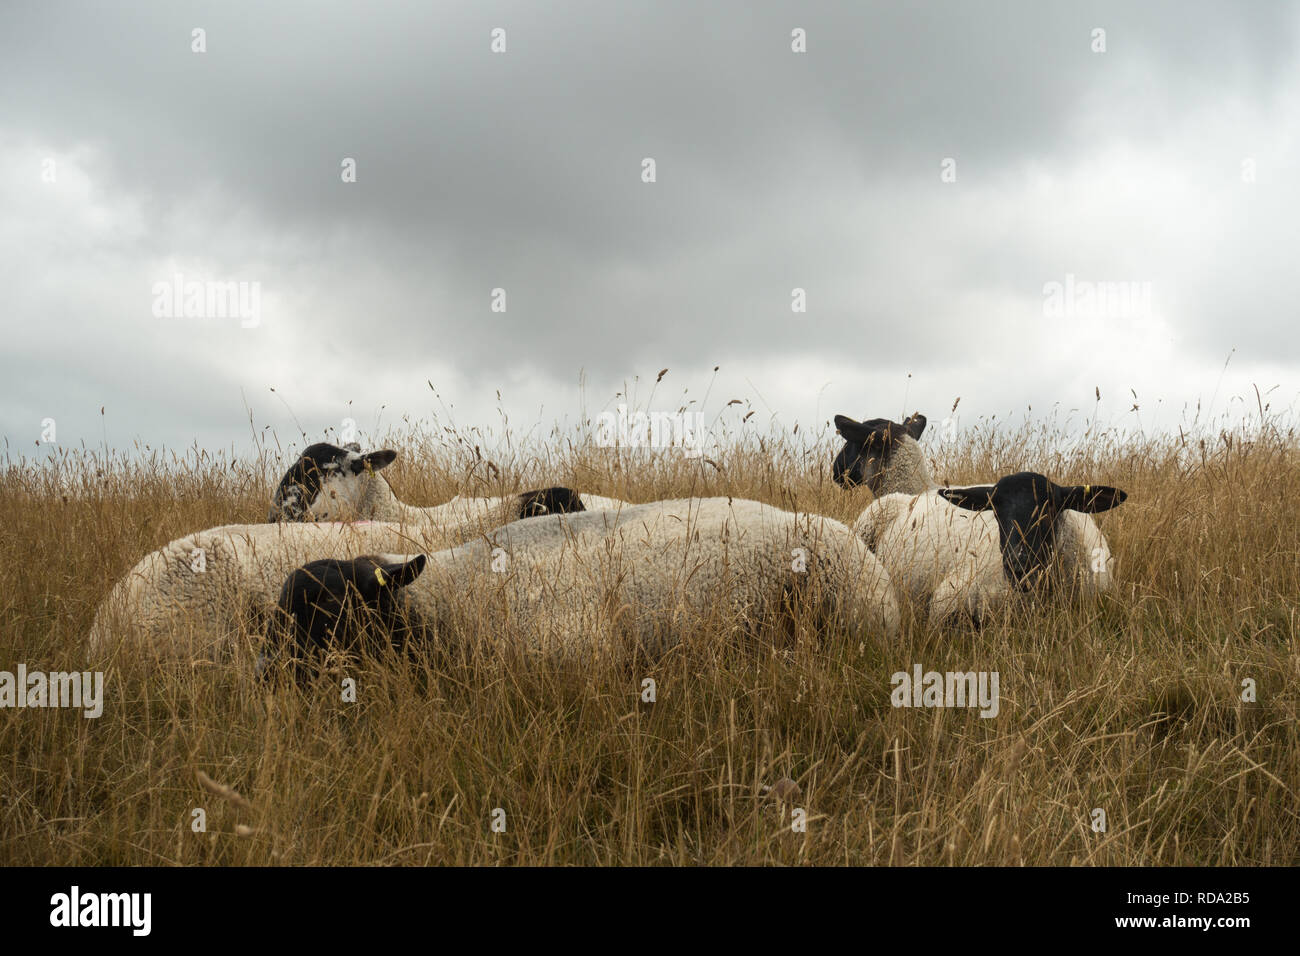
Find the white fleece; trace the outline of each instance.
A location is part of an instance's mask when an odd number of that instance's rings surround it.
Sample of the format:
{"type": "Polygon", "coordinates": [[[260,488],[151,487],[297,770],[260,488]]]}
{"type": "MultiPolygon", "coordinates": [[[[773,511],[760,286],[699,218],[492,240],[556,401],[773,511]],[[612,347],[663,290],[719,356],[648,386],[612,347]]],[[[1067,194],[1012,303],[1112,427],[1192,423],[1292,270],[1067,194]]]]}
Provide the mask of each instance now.
{"type": "Polygon", "coordinates": [[[407,524],[370,522],[280,523],[223,526],[184,536],[143,557],[112,589],[98,609],[87,642],[95,650],[118,640],[128,640],[132,647],[162,656],[196,659],[226,656],[241,621],[274,605],[288,573],[309,561],[332,557],[355,557],[380,551],[399,552],[440,549],[451,543],[436,526],[428,522],[407,524]]]}
{"type": "MultiPolygon", "coordinates": [[[[413,506],[400,501],[383,475],[375,473],[327,478],[309,508],[315,520],[332,521],[365,520],[414,524],[431,523],[441,528],[449,538],[462,540],[468,535],[456,532],[457,526],[470,526],[475,532],[518,519],[519,494],[496,497],[465,497],[458,495],[443,504],[426,507],[413,506]]],[[[615,499],[580,493],[579,498],[587,510],[603,510],[621,507],[627,503],[615,499]]]]}
{"type": "MultiPolygon", "coordinates": [[[[1013,592],[1003,570],[997,521],[991,510],[976,512],[957,507],[931,490],[916,495],[894,494],[875,500],[856,521],[853,529],[871,547],[889,573],[899,593],[918,603],[928,602],[931,621],[945,621],[962,612],[977,620],[1004,604],[1013,592]]],[[[1050,565],[1056,588],[1073,583],[1082,595],[1093,595],[1112,586],[1113,558],[1105,539],[1091,515],[1066,510],[1057,517],[1057,560],[1050,565]]]]}
{"type": "Polygon", "coordinates": [[[890,580],[879,562],[844,524],[819,516],[791,513],[753,501],[715,498],[674,500],[625,506],[621,510],[529,518],[500,528],[479,540],[431,555],[424,573],[402,591],[412,615],[435,633],[453,629],[450,622],[470,611],[477,639],[508,642],[527,650],[582,657],[630,640],[658,650],[677,642],[682,634],[710,624],[752,626],[779,618],[792,595],[815,610],[815,620],[833,619],[887,640],[898,635],[898,610],[890,580]]]}

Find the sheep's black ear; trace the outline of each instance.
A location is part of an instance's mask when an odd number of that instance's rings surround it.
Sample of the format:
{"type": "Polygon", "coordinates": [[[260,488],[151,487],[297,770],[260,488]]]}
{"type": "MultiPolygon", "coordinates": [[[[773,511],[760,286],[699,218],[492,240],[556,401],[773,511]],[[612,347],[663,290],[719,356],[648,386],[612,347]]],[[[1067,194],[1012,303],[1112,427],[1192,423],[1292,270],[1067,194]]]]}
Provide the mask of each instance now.
{"type": "Polygon", "coordinates": [[[396,589],[409,585],[421,574],[426,565],[426,555],[420,554],[405,562],[387,563],[376,566],[374,570],[375,580],[381,587],[396,589]]]}
{"type": "Polygon", "coordinates": [[[869,434],[869,430],[864,427],[861,423],[847,416],[836,414],[834,418],[834,424],[839,435],[846,440],[853,441],[865,441],[864,435],[869,434]]]}
{"type": "Polygon", "coordinates": [[[355,473],[359,473],[367,468],[373,471],[377,471],[391,464],[397,458],[397,452],[393,450],[381,450],[368,453],[355,461],[352,466],[355,473]]]}
{"type": "Polygon", "coordinates": [[[925,426],[927,420],[918,413],[905,423],[900,424],[884,419],[875,419],[859,422],[842,415],[836,415],[834,419],[838,433],[846,440],[866,445],[880,444],[885,447],[907,435],[918,439],[925,426]]]}
{"type": "Polygon", "coordinates": [[[968,510],[977,511],[987,510],[992,507],[993,486],[973,486],[965,488],[945,488],[937,490],[939,495],[958,507],[968,510]]]}
{"type": "Polygon", "coordinates": [[[843,415],[835,415],[834,420],[837,431],[845,440],[867,445],[883,440],[886,436],[893,438],[903,434],[903,427],[883,420],[873,420],[869,422],[860,422],[843,415]]]}
{"type": "Polygon", "coordinates": [[[1096,485],[1076,485],[1074,486],[1057,486],[1057,500],[1060,508],[1088,513],[1104,512],[1117,506],[1126,500],[1127,493],[1112,486],[1096,485]]]}

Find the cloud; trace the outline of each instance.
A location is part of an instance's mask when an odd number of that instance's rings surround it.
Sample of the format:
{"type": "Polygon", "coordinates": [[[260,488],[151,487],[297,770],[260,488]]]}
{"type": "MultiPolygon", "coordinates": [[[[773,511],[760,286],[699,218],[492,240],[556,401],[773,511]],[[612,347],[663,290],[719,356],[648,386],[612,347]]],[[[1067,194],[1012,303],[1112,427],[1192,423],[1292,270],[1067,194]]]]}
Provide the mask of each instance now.
{"type": "Polygon", "coordinates": [[[431,380],[466,425],[495,421],[499,402],[516,422],[569,419],[606,405],[628,379],[670,366],[673,384],[701,397],[720,364],[714,392],[769,406],[780,422],[821,427],[831,413],[941,412],[960,394],[965,415],[1088,405],[1098,385],[1120,419],[1129,387],[1166,407],[1277,384],[1285,407],[1300,389],[1289,250],[1297,209],[1297,12],[1280,4],[1243,12],[1225,4],[861,5],[575,3],[378,7],[363,18],[341,7],[304,5],[22,6],[0,43],[0,81],[20,94],[0,129],[0,249],[9,313],[0,372],[11,387],[0,428],[13,447],[28,448],[47,414],[60,419],[60,440],[129,442],[224,444],[247,440],[249,424],[316,433],[351,413],[361,423],[435,411],[431,380]],[[151,288],[178,272],[200,280],[259,283],[264,321],[254,330],[225,319],[163,320],[150,313],[151,288]],[[1078,281],[1150,283],[1150,314],[1053,317],[1044,312],[1045,283],[1078,281]],[[508,52],[490,53],[489,30],[506,28],[508,52]],[[790,52],[790,29],[807,29],[808,53],[790,52]],[[206,28],[208,53],[190,52],[190,30],[206,28]],[[340,181],[342,158],[357,159],[358,182],[340,181]],[[657,183],[640,181],[642,158],[657,160],[657,183]],[[1091,30],[1106,28],[1107,52],[1091,52],[1091,30]],[[792,289],[806,290],[807,313],[791,312],[792,289]],[[490,310],[493,289],[507,290],[507,312],[490,310]],[[943,159],[956,160],[956,182],[940,181],[943,159]],[[49,157],[60,171],[54,184],[40,180],[49,157]]]}

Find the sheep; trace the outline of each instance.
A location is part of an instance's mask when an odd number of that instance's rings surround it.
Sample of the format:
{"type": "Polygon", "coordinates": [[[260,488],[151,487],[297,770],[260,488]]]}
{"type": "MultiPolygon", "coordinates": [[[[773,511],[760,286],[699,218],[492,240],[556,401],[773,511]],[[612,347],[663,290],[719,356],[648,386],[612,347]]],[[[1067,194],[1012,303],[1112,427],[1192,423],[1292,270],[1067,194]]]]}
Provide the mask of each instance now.
{"type": "Polygon", "coordinates": [[[860,422],[843,415],[835,415],[834,420],[837,431],[846,443],[832,462],[832,477],[835,482],[846,488],[864,485],[877,497],[892,493],[915,494],[935,486],[923,453],[918,443],[927,423],[926,417],[918,412],[901,424],[885,419],[876,419],[860,422]]]}
{"type": "Polygon", "coordinates": [[[890,640],[899,632],[898,606],[885,569],[845,524],[813,515],[797,515],[757,502],[726,498],[670,500],[626,507],[617,512],[593,512],[526,519],[500,528],[479,540],[431,554],[416,568],[397,555],[384,554],[345,566],[302,568],[287,580],[281,595],[281,620],[270,627],[259,674],[274,673],[278,663],[329,632],[346,645],[356,640],[338,611],[350,582],[379,570],[369,592],[384,591],[384,579],[404,582],[405,611],[412,626],[436,639],[454,632],[457,619],[467,623],[475,644],[496,644],[556,658],[584,661],[622,645],[657,653],[679,642],[683,634],[718,626],[712,616],[720,611],[747,628],[781,616],[792,601],[813,609],[816,621],[836,620],[890,640]],[[286,615],[297,622],[288,630],[282,624],[286,615]]]}
{"type": "Polygon", "coordinates": [[[493,526],[507,521],[549,513],[616,508],[626,504],[615,499],[580,494],[559,486],[504,497],[468,498],[457,496],[445,504],[424,508],[408,505],[398,499],[385,479],[376,473],[391,464],[398,454],[391,449],[361,453],[359,444],[353,443],[340,447],[327,442],[310,445],[286,472],[274,494],[267,521],[316,521],[365,520],[405,523],[433,523],[450,529],[456,525],[472,524],[493,526]]]}
{"type": "Polygon", "coordinates": [[[1082,595],[1094,595],[1112,586],[1113,559],[1105,539],[1090,515],[1111,509],[1126,500],[1127,493],[1106,485],[1059,486],[1034,471],[1004,476],[993,485],[941,489],[916,495],[892,494],[873,502],[853,527],[883,563],[900,595],[929,605],[929,620],[939,623],[966,615],[977,623],[1002,604],[1014,593],[1074,586],[1082,595]]]}
{"type": "MultiPolygon", "coordinates": [[[[940,585],[967,556],[998,543],[997,522],[993,514],[978,514],[953,507],[933,479],[917,441],[925,426],[926,418],[918,412],[902,424],[879,419],[858,423],[844,416],[836,416],[836,427],[847,442],[832,466],[835,479],[845,487],[866,483],[876,497],[854,523],[854,530],[884,562],[900,595],[932,606],[940,585]]],[[[1072,568],[1070,576],[1082,582],[1082,593],[1089,594],[1107,590],[1112,584],[1113,559],[1104,538],[1091,517],[1068,509],[1061,515],[1069,541],[1078,542],[1078,549],[1061,548],[1062,561],[1072,568]]],[[[955,612],[948,600],[939,600],[938,620],[950,619],[955,612]]],[[[977,602],[966,609],[975,616],[981,606],[977,602]]],[[[950,597],[956,578],[942,591],[950,597]]]]}
{"type": "MultiPolygon", "coordinates": [[[[328,649],[333,642],[335,629],[354,634],[368,623],[376,631],[389,636],[390,646],[400,649],[404,642],[404,627],[399,614],[398,589],[413,581],[424,569],[425,555],[401,556],[396,562],[374,554],[349,560],[324,559],[311,562],[291,573],[282,587],[276,610],[268,624],[268,630],[287,629],[293,646],[306,650],[308,656],[328,649]]],[[[269,678],[269,659],[264,651],[258,658],[256,673],[261,680],[269,678]]],[[[295,661],[294,675],[300,683],[310,675],[303,661],[295,661]]]]}
{"type": "Polygon", "coordinates": [[[163,657],[199,659],[228,656],[232,637],[242,620],[258,620],[262,611],[274,605],[286,575],[304,562],[341,555],[352,556],[369,553],[436,550],[452,543],[435,525],[365,522],[229,525],[197,532],[175,540],[145,556],[115,584],[98,609],[87,640],[92,650],[100,650],[130,634],[137,639],[133,648],[163,657]]]}
{"type": "Polygon", "coordinates": [[[164,653],[204,657],[225,651],[235,615],[222,613],[230,601],[242,615],[273,605],[285,575],[304,560],[377,551],[438,550],[522,517],[625,506],[615,499],[579,495],[569,488],[551,487],[498,498],[457,498],[434,508],[418,508],[400,503],[378,471],[393,462],[397,452],[385,450],[361,454],[358,445],[342,447],[320,442],[307,448],[281,481],[267,525],[232,525],[209,529],[178,539],[144,557],[112,590],[98,610],[88,640],[97,649],[113,634],[133,628],[146,645],[164,653]],[[377,519],[338,523],[342,517],[377,519]],[[307,517],[321,519],[313,532],[307,517]]]}

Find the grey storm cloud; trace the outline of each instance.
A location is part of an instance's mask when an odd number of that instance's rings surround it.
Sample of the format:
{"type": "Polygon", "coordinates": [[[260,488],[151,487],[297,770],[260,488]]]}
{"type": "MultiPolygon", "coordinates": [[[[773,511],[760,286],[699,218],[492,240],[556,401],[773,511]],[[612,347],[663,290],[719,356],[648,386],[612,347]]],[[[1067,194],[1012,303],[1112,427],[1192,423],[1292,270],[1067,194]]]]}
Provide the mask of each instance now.
{"type": "Polygon", "coordinates": [[[605,399],[628,377],[669,365],[702,387],[715,364],[795,418],[833,413],[892,414],[906,401],[943,411],[959,393],[974,412],[1085,402],[1097,381],[1113,391],[1148,373],[1125,357],[1144,350],[1160,366],[1139,382],[1178,403],[1216,386],[1206,375],[1234,349],[1237,366],[1294,396],[1300,353],[1290,282],[1300,107],[1296,8],[1282,4],[1180,3],[618,3],[534,4],[21,4],[6,11],[0,65],[7,103],[0,120],[1,197],[21,221],[0,228],[1,276],[11,291],[3,372],[12,392],[0,428],[23,448],[48,408],[97,441],[99,405],[115,408],[114,435],[177,443],[229,441],[248,431],[246,400],[265,421],[277,420],[273,385],[306,422],[335,423],[342,407],[431,407],[426,378],[457,392],[465,418],[486,420],[501,386],[555,416],[575,416],[578,373],[605,399]],[[193,277],[260,281],[265,326],[171,324],[149,314],[149,288],[183,268],[193,277]],[[1043,285],[1067,276],[1152,283],[1159,321],[1053,322],[1043,315],[1043,285]],[[64,156],[59,184],[40,183],[39,160],[64,156]],[[791,314],[791,289],[807,289],[808,313],[791,314]],[[806,29],[808,53],[791,53],[790,31],[806,29]],[[358,182],[341,183],[342,158],[356,158],[358,182]],[[489,51],[492,28],[506,29],[507,53],[489,51]],[[206,30],[207,53],[190,52],[192,28],[206,30]],[[656,159],[657,183],[640,181],[642,158],[656,159]],[[940,182],[940,162],[956,159],[957,183],[940,182]],[[1259,179],[1244,190],[1239,169],[1250,157],[1259,179]],[[508,311],[490,312],[489,295],[506,288],[508,311]],[[1090,48],[1095,27],[1106,29],[1106,53],[1090,48]]]}

